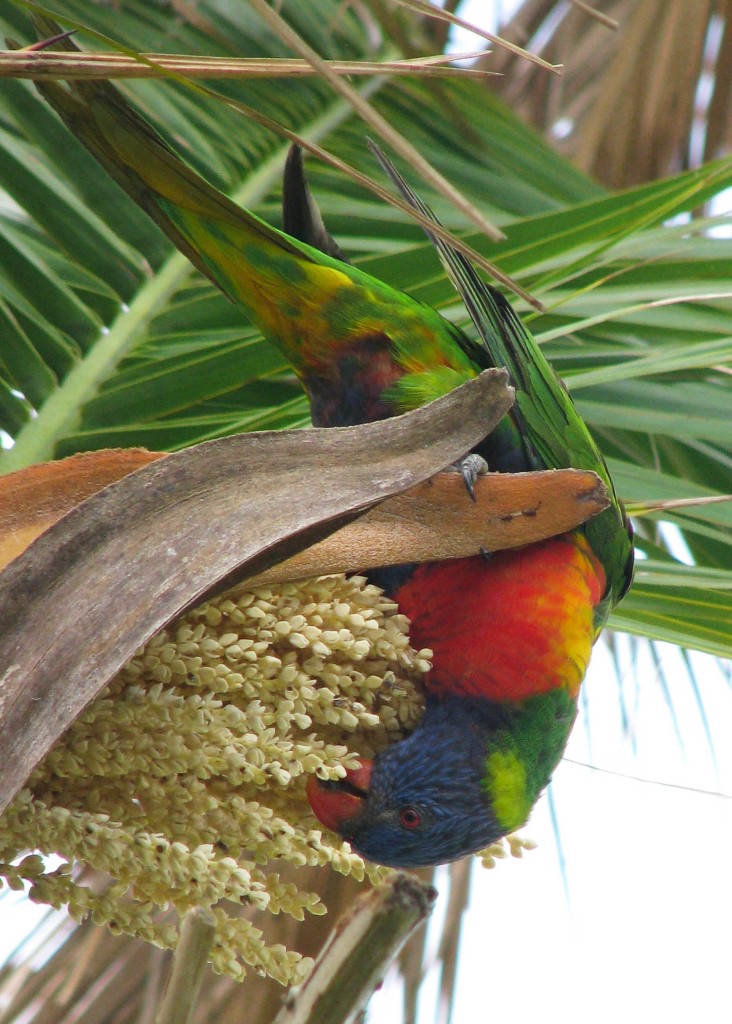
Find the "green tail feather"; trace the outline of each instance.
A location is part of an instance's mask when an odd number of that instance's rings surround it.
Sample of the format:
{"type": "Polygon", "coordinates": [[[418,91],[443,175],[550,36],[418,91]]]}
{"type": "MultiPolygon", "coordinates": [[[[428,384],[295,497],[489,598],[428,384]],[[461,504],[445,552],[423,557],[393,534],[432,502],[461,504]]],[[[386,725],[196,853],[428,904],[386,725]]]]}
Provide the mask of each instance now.
{"type": "MultiPolygon", "coordinates": [[[[484,282],[466,258],[437,235],[425,231],[437,250],[444,267],[459,293],[483,342],[485,365],[505,366],[516,391],[516,402],[511,414],[518,426],[517,437],[529,465],[537,469],[578,468],[595,472],[604,482],[612,499],[612,506],[581,528],[606,571],[608,592],[598,612],[598,627],[603,624],[611,608],[626,592],[632,579],[633,559],[632,531],[624,509],[615,491],[604,459],[563,384],[510,304],[501,293],[484,282]]],[[[369,144],[385,171],[411,205],[432,220],[439,223],[430,209],[416,194],[377,145],[369,144]]]]}

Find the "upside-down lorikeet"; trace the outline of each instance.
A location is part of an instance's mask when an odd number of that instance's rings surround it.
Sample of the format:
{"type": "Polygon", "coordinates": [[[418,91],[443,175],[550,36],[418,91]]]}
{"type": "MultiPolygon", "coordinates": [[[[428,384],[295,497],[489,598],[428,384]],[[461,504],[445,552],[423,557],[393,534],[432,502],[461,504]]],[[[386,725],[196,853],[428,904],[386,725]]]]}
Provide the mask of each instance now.
{"type": "MultiPolygon", "coordinates": [[[[623,510],[615,498],[611,507],[576,531],[518,550],[414,566],[376,575],[410,618],[412,643],[434,651],[425,716],[414,733],[336,783],[311,779],[308,794],[315,814],[369,859],[389,865],[410,867],[449,861],[473,852],[523,824],[561,757],[575,716],[578,693],[596,636],[630,582],[633,546],[623,510]]],[[[185,165],[109,85],[81,82],[69,89],[45,83],[41,89],[75,134],[186,255],[234,301],[285,354],[307,390],[315,426],[347,425],[385,417],[422,405],[490,366],[507,366],[517,391],[516,406],[480,449],[493,470],[577,467],[596,471],[612,490],[604,461],[567,394],[508,302],[442,246],[482,337],[475,342],[432,309],[342,261],[314,216],[296,157],[290,164],[286,224],[307,242],[282,233],[232,202],[185,165]]]]}

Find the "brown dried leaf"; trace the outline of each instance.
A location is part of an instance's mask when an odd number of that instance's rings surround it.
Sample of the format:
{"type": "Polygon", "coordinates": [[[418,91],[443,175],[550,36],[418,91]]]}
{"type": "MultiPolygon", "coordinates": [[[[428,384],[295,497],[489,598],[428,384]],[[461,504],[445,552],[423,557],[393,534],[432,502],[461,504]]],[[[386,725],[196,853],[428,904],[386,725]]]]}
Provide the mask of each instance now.
{"type": "Polygon", "coordinates": [[[500,32],[511,41],[538,50],[546,60],[565,66],[559,79],[505,51],[496,51],[484,64],[501,74],[491,85],[518,115],[549,135],[556,148],[609,187],[620,188],[660,177],[724,154],[732,141],[732,18],[732,4],[700,0],[694,4],[683,0],[606,0],[601,4],[594,3],[617,31],[593,17],[579,4],[568,10],[563,0],[525,0],[500,32]]]}
{"type": "Polygon", "coordinates": [[[383,499],[424,480],[466,452],[492,429],[513,401],[505,371],[487,371],[447,396],[404,416],[351,428],[252,433],[209,442],[158,460],[102,490],[66,514],[5,569],[0,578],[0,762],[4,767],[0,789],[0,810],[4,809],[47,750],[130,656],[163,625],[216,589],[261,571],[318,540],[383,499]]]}
{"type": "MultiPolygon", "coordinates": [[[[593,473],[571,470],[511,474],[488,474],[475,482],[476,503],[471,501],[458,473],[440,473],[428,481],[388,499],[324,539],[246,581],[247,585],[276,583],[336,572],[364,570],[378,566],[470,556],[482,548],[493,551],[532,543],[571,529],[606,507],[606,493],[593,473]],[[460,532],[454,529],[455,522],[460,521],[460,532]]],[[[78,454],[56,462],[41,464],[0,477],[0,568],[5,566],[57,520],[99,489],[165,455],[140,449],[110,450],[78,454]]]]}

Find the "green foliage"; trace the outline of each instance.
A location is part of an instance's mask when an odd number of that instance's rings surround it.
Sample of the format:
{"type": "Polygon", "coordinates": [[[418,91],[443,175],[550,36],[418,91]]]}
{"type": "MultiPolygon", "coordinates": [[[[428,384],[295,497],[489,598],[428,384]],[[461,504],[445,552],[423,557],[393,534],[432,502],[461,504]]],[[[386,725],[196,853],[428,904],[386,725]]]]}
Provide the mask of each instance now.
{"type": "MultiPolygon", "coordinates": [[[[732,446],[729,411],[729,368],[732,355],[732,241],[695,214],[732,184],[731,160],[612,196],[568,165],[495,99],[480,80],[353,79],[383,116],[508,234],[500,245],[468,234],[467,240],[541,298],[548,312],[527,314],[532,329],[565,380],[607,456],[620,495],[637,502],[719,495],[730,490],[732,446]]],[[[4,455],[5,470],[81,450],[138,444],[167,451],[231,432],[306,424],[307,407],[294,376],[233,307],[195,272],[65,130],[28,82],[0,81],[0,196],[0,428],[16,442],[4,455]]],[[[619,629],[728,656],[732,608],[732,506],[718,503],[658,513],[639,519],[639,549],[652,557],[640,565],[637,586],[612,620],[619,629]],[[660,518],[679,526],[695,566],[690,569],[673,556],[656,526],[660,518]]],[[[125,85],[125,91],[163,134],[209,180],[274,223],[279,223],[279,179],[288,143],[222,101],[169,80],[125,85]]],[[[311,161],[311,181],[331,231],[362,267],[465,323],[467,318],[418,227],[340,173],[311,161]]],[[[130,2],[108,6],[81,0],[55,0],[55,17],[77,19],[133,49],[234,56],[291,56],[246,5],[200,0],[195,26],[165,3],[130,2]]],[[[314,78],[229,80],[212,84],[221,96],[247,104],[378,178],[379,174],[364,143],[368,130],[326,83],[314,78]]],[[[400,57],[395,34],[335,0],[284,3],[284,15],[323,56],[374,59],[400,57]]],[[[21,6],[0,0],[0,31],[23,44],[33,40],[32,28],[21,6]]],[[[420,53],[431,52],[424,27],[412,14],[394,14],[420,53]]],[[[465,219],[417,183],[446,226],[465,231],[465,219]]],[[[101,46],[79,34],[81,45],[101,46]]]]}

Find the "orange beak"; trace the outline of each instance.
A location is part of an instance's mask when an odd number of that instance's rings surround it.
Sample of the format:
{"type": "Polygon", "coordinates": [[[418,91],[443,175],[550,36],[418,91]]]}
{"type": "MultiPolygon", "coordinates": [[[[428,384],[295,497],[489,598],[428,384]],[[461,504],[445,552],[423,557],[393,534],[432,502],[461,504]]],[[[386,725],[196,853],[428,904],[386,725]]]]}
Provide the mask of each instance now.
{"type": "Polygon", "coordinates": [[[363,759],[360,768],[353,770],[347,770],[345,778],[334,780],[321,780],[314,775],[310,776],[307,786],[307,797],[314,814],[323,825],[337,833],[342,834],[348,823],[360,815],[369,791],[373,764],[371,760],[363,759]]]}

